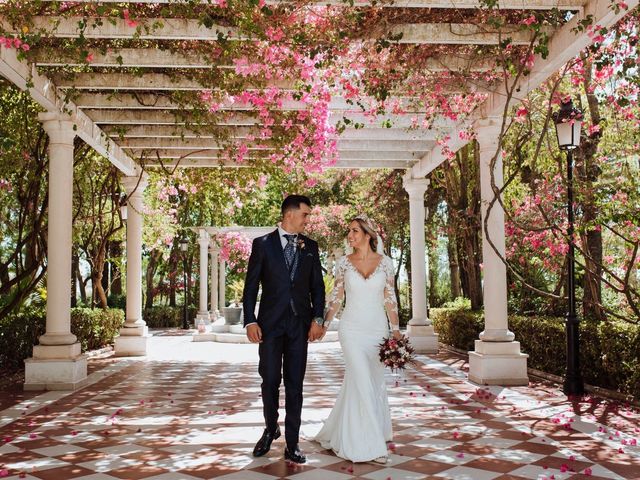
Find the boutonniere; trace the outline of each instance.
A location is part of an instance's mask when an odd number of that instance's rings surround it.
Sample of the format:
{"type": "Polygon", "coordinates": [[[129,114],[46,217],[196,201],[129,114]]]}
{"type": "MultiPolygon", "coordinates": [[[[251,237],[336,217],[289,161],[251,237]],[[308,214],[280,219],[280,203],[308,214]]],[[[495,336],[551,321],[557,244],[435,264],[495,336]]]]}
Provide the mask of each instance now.
{"type": "Polygon", "coordinates": [[[305,244],[304,240],[299,238],[298,240],[297,238],[297,245],[298,249],[303,250],[304,250],[305,246],[305,244]]]}

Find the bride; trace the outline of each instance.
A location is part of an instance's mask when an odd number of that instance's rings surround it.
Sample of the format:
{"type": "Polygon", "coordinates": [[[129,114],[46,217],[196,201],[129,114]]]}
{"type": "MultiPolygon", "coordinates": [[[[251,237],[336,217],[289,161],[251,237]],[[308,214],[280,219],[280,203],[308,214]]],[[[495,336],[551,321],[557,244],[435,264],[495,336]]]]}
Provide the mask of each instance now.
{"type": "Polygon", "coordinates": [[[389,333],[388,318],[394,338],[401,338],[397,305],[394,286],[394,272],[392,260],[382,254],[381,244],[373,226],[367,216],[359,215],[350,222],[347,239],[354,252],[338,260],[334,289],[329,297],[325,319],[325,330],[337,314],[346,295],[346,306],[340,318],[339,335],[345,363],[345,371],[343,383],[334,407],[315,439],[325,448],[333,450],[337,456],[355,462],[373,461],[386,464],[388,454],[386,442],[392,440],[392,428],[384,375],[384,368],[378,357],[379,345],[389,333]]]}

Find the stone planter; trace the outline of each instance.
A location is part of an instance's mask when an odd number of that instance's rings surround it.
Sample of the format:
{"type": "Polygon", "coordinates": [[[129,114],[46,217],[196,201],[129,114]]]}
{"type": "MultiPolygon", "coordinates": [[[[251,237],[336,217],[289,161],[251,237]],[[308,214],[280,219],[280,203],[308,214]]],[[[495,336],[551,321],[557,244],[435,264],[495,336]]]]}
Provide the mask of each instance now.
{"type": "Polygon", "coordinates": [[[241,319],[242,307],[225,307],[221,310],[223,310],[223,315],[225,319],[225,325],[235,325],[239,324],[241,319]]]}

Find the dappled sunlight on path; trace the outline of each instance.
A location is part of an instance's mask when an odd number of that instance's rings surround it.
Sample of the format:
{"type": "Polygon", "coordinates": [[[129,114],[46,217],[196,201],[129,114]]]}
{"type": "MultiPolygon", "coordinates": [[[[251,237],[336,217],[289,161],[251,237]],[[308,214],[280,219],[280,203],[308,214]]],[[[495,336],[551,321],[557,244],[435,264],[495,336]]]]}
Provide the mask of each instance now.
{"type": "MultiPolygon", "coordinates": [[[[593,399],[571,404],[554,385],[536,383],[526,387],[478,387],[466,381],[464,361],[446,353],[430,357],[421,356],[419,364],[401,376],[387,375],[395,436],[390,448],[389,464],[353,464],[342,460],[307,439],[300,442],[310,461],[305,466],[291,467],[282,460],[283,437],[275,442],[269,455],[255,460],[250,453],[263,428],[256,346],[190,342],[188,335],[153,336],[148,358],[93,359],[89,386],[74,393],[48,392],[31,397],[0,412],[0,474],[9,478],[109,480],[114,479],[274,479],[405,479],[436,478],[468,479],[545,478],[640,478],[640,416],[637,410],[593,399]]],[[[312,438],[329,412],[340,385],[342,365],[338,344],[311,345],[301,432],[305,438],[312,438]]]]}

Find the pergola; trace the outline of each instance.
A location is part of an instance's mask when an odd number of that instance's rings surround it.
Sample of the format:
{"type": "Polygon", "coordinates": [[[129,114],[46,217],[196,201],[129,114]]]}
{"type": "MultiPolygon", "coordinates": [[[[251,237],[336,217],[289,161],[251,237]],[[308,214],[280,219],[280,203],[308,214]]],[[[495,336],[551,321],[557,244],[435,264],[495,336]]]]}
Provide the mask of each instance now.
{"type": "MultiPolygon", "coordinates": [[[[159,93],[181,90],[199,90],[210,87],[189,76],[173,78],[165,73],[168,69],[204,71],[213,67],[197,55],[154,48],[125,48],[96,53],[84,72],[68,78],[56,74],[57,68],[72,65],[78,60],[33,51],[33,63],[19,61],[14,49],[0,49],[0,74],[25,90],[47,111],[39,116],[50,139],[47,329],[26,364],[25,389],[70,389],[80,387],[86,379],[86,361],[75,336],[70,333],[71,219],[74,138],[78,136],[122,171],[128,201],[127,248],[127,292],[126,321],[116,341],[116,355],[145,355],[148,335],[141,308],[142,195],[148,179],[136,160],[145,159],[145,166],[179,163],[180,167],[208,167],[226,163],[213,136],[186,129],[173,113],[181,108],[159,93]],[[109,66],[110,73],[89,71],[109,66]],[[66,98],[71,88],[77,95],[66,98]]],[[[450,137],[449,149],[456,151],[470,140],[458,133],[473,127],[479,144],[481,185],[482,217],[488,227],[483,230],[485,328],[470,355],[469,379],[482,384],[527,384],[526,358],[508,325],[506,269],[503,260],[505,251],[504,214],[499,203],[494,202],[494,189],[502,187],[502,165],[499,141],[503,116],[508,100],[504,85],[499,82],[478,87],[487,95],[486,101],[462,122],[440,121],[437,129],[450,137]]],[[[409,196],[411,243],[411,274],[413,315],[407,331],[418,351],[428,352],[437,350],[437,337],[427,316],[424,222],[424,195],[430,183],[425,177],[447,159],[432,130],[407,130],[411,123],[408,115],[388,114],[376,120],[391,119],[391,128],[374,127],[356,113],[349,114],[354,122],[363,121],[364,128],[347,128],[338,139],[340,160],[334,168],[398,168],[406,170],[404,185],[409,196]]],[[[557,71],[592,41],[586,28],[578,28],[585,18],[602,27],[612,26],[627,10],[614,8],[609,0],[500,0],[500,9],[530,11],[556,9],[573,12],[562,26],[544,31],[551,37],[546,58],[537,58],[529,74],[518,79],[512,103],[519,101],[557,71]]],[[[530,33],[510,24],[503,27],[443,22],[393,25],[391,33],[402,33],[401,43],[444,45],[498,45],[506,31],[514,45],[530,43],[530,33]]],[[[124,19],[83,23],[82,18],[54,17],[34,17],[34,28],[45,28],[53,38],[132,39],[137,29],[124,19]]],[[[243,40],[243,35],[226,27],[204,26],[198,20],[161,18],[150,31],[136,32],[142,40],[215,42],[222,31],[232,39],[243,40]]],[[[478,0],[399,0],[383,8],[442,9],[472,10],[481,7],[478,0]]],[[[452,55],[433,59],[430,69],[465,70],[486,70],[491,62],[479,58],[470,63],[452,55]]],[[[256,121],[240,106],[229,105],[233,113],[226,122],[238,139],[248,136],[256,121]]],[[[336,117],[353,107],[338,94],[330,103],[336,117]]],[[[320,5],[333,4],[353,8],[337,0],[323,0],[320,5]]],[[[16,28],[0,18],[5,32],[16,28]]],[[[638,0],[627,1],[628,8],[636,8],[638,0]]],[[[300,108],[294,101],[282,109],[300,108]]],[[[286,0],[267,0],[271,4],[283,4],[286,0]]],[[[166,0],[148,1],[138,3],[170,3],[166,0]]],[[[355,1],[357,7],[371,2],[355,1]]]]}

